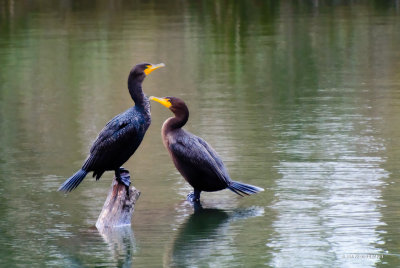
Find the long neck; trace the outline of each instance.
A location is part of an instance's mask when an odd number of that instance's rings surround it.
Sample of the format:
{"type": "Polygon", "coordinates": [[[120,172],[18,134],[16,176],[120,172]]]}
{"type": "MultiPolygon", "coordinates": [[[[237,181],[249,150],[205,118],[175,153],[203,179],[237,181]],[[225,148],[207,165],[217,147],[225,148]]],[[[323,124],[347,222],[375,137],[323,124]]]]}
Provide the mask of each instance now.
{"type": "Polygon", "coordinates": [[[170,131],[181,128],[187,123],[189,116],[189,112],[187,108],[185,106],[185,109],[175,113],[175,117],[168,118],[163,125],[162,130],[165,134],[170,131]]]}
{"type": "Polygon", "coordinates": [[[135,80],[133,79],[129,79],[128,82],[128,87],[131,97],[137,106],[141,106],[145,107],[148,102],[148,99],[143,92],[142,87],[142,81],[135,80]]]}

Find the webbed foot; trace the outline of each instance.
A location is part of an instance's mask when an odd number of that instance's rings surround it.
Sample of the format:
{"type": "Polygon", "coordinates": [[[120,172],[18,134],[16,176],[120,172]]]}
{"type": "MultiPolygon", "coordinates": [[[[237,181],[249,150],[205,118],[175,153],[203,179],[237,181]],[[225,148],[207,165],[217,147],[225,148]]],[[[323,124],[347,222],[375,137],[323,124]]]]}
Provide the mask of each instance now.
{"type": "Polygon", "coordinates": [[[122,167],[119,168],[119,169],[115,171],[116,180],[120,183],[124,184],[126,188],[126,192],[128,197],[129,197],[129,187],[131,183],[130,179],[130,175],[128,170],[122,167]]]}
{"type": "Polygon", "coordinates": [[[122,183],[126,186],[129,187],[130,185],[131,184],[129,171],[122,167],[120,167],[117,171],[116,169],[115,175],[117,180],[122,183]]]}

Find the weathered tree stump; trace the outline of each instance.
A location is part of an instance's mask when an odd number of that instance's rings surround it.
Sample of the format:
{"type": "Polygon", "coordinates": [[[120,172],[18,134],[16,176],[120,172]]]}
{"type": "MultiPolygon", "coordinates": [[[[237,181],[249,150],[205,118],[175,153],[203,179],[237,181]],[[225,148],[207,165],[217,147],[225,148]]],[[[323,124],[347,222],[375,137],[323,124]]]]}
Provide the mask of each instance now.
{"type": "MultiPolygon", "coordinates": [[[[123,226],[130,225],[135,204],[140,195],[140,191],[139,191],[133,186],[128,187],[114,177],[111,187],[106,200],[104,204],[101,212],[96,223],[97,230],[103,230],[106,228],[120,227],[123,226]],[[126,192],[129,188],[129,194],[126,192]]],[[[126,169],[121,175],[125,179],[129,179],[129,172],[126,169]]]]}

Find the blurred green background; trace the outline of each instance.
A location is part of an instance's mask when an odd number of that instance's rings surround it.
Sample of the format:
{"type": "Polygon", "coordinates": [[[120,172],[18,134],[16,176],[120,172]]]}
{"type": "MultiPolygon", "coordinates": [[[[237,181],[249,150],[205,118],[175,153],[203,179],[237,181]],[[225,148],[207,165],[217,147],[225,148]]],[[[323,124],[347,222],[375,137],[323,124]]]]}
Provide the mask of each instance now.
{"type": "Polygon", "coordinates": [[[400,120],[400,1],[150,1],[22,1],[0,0],[0,267],[352,267],[400,267],[400,168],[400,120]],[[62,182],[80,168],[94,139],[107,121],[133,104],[127,90],[127,77],[132,66],[140,62],[165,63],[166,67],[151,74],[143,84],[147,95],[182,97],[190,108],[190,117],[186,129],[206,139],[221,155],[233,179],[264,187],[266,192],[243,199],[228,191],[202,195],[205,211],[196,214],[184,200],[191,188],[175,169],[161,142],[160,129],[163,122],[172,113],[160,105],[152,103],[152,123],[140,148],[124,166],[133,173],[133,183],[142,193],[135,209],[132,227],[113,234],[99,234],[94,227],[110,185],[114,173],[106,173],[98,183],[89,177],[72,193],[64,195],[56,191],[62,182]]]}

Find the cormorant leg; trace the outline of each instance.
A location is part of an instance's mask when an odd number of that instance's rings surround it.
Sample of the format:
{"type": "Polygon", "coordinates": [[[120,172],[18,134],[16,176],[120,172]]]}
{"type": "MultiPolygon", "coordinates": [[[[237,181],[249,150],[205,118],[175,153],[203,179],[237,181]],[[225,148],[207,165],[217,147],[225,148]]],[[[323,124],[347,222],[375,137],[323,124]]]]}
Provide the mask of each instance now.
{"type": "Polygon", "coordinates": [[[201,191],[196,189],[194,189],[194,192],[189,193],[187,196],[187,200],[191,202],[192,203],[199,202],[200,204],[200,195],[201,191]]]}
{"type": "Polygon", "coordinates": [[[129,171],[123,168],[123,167],[119,167],[121,168],[115,170],[115,175],[117,180],[125,185],[127,194],[129,197],[129,187],[131,183],[130,180],[130,176],[129,171]]]}
{"type": "Polygon", "coordinates": [[[187,199],[193,206],[195,212],[197,212],[203,209],[200,200],[200,195],[201,191],[199,190],[194,189],[194,192],[189,193],[187,197],[187,199]]]}
{"type": "Polygon", "coordinates": [[[200,201],[195,202],[191,203],[193,204],[194,212],[198,212],[202,210],[203,208],[200,201]]]}
{"type": "Polygon", "coordinates": [[[115,176],[118,181],[121,182],[121,176],[120,169],[116,169],[115,172],[115,176]]]}

